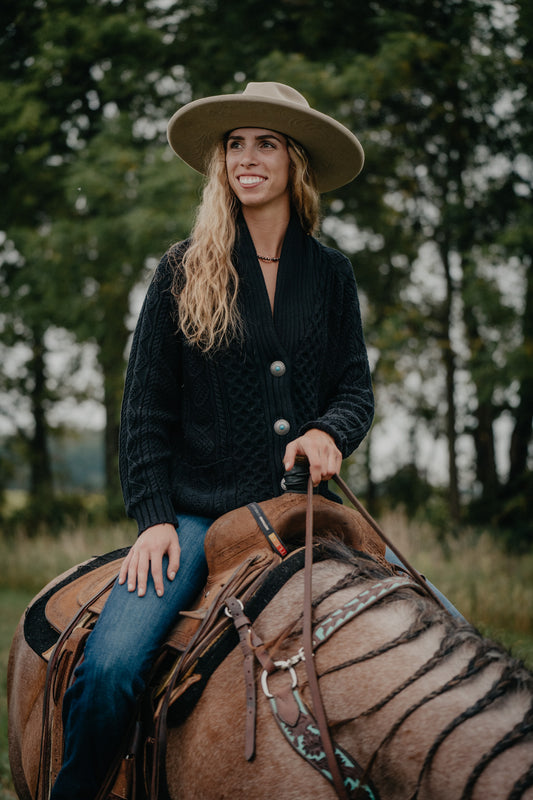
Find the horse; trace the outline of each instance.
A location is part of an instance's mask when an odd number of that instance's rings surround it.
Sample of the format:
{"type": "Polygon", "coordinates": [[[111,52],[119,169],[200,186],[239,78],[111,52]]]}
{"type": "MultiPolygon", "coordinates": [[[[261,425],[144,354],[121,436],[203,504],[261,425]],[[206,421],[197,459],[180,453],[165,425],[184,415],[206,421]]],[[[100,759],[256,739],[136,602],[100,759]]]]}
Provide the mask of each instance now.
{"type": "MultiPolygon", "coordinates": [[[[309,669],[315,672],[335,754],[343,768],[345,797],[371,800],[533,800],[533,675],[497,643],[482,636],[472,625],[451,616],[402,571],[385,563],[379,552],[353,548],[362,538],[333,536],[320,525],[315,531],[311,578],[313,650],[311,667],[304,655],[305,620],[303,610],[306,577],[301,544],[295,540],[287,560],[278,559],[261,581],[258,593],[238,608],[227,601],[226,637],[233,633],[231,607],[244,619],[245,637],[235,634],[224,658],[210,666],[192,703],[178,691],[165,716],[166,744],[163,753],[164,783],[155,796],[193,800],[266,799],[276,795],[286,800],[341,797],[323,757],[324,746],[315,717],[309,669]],[[254,696],[252,749],[247,741],[250,713],[249,688],[242,663],[256,660],[251,673],[254,696]],[[306,733],[298,725],[307,719],[306,733]]],[[[23,617],[13,639],[8,671],[10,763],[19,800],[35,800],[42,721],[42,707],[47,664],[25,640],[23,617]]],[[[241,510],[232,513],[225,529],[244,542],[241,510]]],[[[32,605],[69,580],[70,570],[43,589],[32,605]]],[[[191,673],[203,673],[197,662],[191,673]]]]}

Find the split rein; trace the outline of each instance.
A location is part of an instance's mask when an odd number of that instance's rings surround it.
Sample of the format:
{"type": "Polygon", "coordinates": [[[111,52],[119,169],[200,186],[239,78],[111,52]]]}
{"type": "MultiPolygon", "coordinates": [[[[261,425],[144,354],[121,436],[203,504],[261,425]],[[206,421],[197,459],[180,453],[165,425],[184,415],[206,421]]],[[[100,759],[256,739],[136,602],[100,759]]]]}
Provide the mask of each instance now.
{"type": "Polygon", "coordinates": [[[255,633],[239,599],[231,596],[226,602],[226,613],[232,620],[237,631],[244,658],[244,673],[246,689],[246,735],[245,754],[248,761],[253,758],[255,751],[255,724],[256,702],[254,672],[254,661],[256,657],[263,668],[261,686],[270,703],[276,722],[293,748],[332,783],[339,800],[349,800],[354,791],[363,791],[369,799],[376,796],[374,788],[365,778],[364,771],[354,758],[332,740],[320,691],[314,661],[314,650],[325,641],[342,625],[383,597],[405,586],[422,590],[444,608],[442,603],[425,580],[389,540],[376,522],[364,508],[340,476],[335,475],[334,479],[349,500],[392,552],[399,558],[409,576],[398,576],[383,579],[350,600],[341,608],[333,612],[313,631],[312,618],[313,514],[313,484],[309,476],[307,488],[303,615],[303,645],[295,656],[285,661],[274,661],[259,636],[255,633]],[[299,661],[304,661],[310,694],[312,711],[307,708],[297,690],[297,676],[294,668],[299,661]],[[288,670],[292,682],[283,688],[270,692],[267,679],[279,670],[288,670]],[[316,758],[317,748],[325,758],[316,758]]]}

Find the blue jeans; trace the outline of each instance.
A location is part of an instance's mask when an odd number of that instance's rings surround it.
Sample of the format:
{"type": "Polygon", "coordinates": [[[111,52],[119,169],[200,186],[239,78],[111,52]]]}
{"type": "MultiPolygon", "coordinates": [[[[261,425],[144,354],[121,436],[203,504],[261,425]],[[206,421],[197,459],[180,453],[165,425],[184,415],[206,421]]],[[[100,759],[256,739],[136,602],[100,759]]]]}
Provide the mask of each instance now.
{"type": "Polygon", "coordinates": [[[113,759],[118,753],[135,711],[137,701],[145,687],[145,681],[157,651],[176,619],[178,612],[191,605],[205,584],[207,571],[204,549],[205,534],[213,519],[179,514],[178,532],[181,551],[179,570],[173,582],[167,579],[164,565],[164,596],[157,597],[151,575],[145,596],[139,597],[136,592],[128,592],[127,586],[116,583],[87,642],[83,661],[75,673],[75,681],[65,694],[63,709],[65,747],[63,765],[52,790],[51,800],[93,800],[107,774],[113,759]]]}

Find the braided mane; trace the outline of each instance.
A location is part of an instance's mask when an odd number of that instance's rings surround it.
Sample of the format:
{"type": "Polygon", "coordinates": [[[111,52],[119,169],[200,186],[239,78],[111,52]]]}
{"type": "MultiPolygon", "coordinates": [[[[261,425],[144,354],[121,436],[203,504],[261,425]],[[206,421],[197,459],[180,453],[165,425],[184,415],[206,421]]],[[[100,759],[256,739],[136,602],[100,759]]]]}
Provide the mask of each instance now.
{"type": "MultiPolygon", "coordinates": [[[[358,719],[374,715],[402,693],[457,653],[459,649],[467,649],[473,652],[460,671],[438,688],[426,694],[405,710],[392,725],[375,750],[366,768],[366,774],[370,773],[375,760],[400,731],[405,722],[417,711],[432,700],[474,680],[489,668],[498,667],[499,671],[488,690],[470,706],[465,709],[438,732],[422,763],[411,800],[417,799],[423,781],[431,767],[439,748],[452,733],[463,724],[495,704],[509,693],[524,691],[533,697],[533,677],[520,660],[514,658],[499,644],[482,636],[473,626],[458,620],[436,606],[431,600],[405,587],[379,601],[384,605],[404,600],[410,603],[415,612],[413,621],[393,639],[361,655],[324,668],[319,674],[320,678],[370,660],[404,645],[415,641],[435,625],[442,626],[443,634],[439,644],[432,656],[406,679],[392,689],[387,695],[358,715],[344,719],[336,728],[358,719]]],[[[351,566],[351,570],[338,581],[314,598],[313,605],[317,610],[323,601],[337,592],[360,583],[361,579],[378,580],[392,573],[366,554],[354,551],[337,541],[320,540],[319,548],[330,558],[351,566]]],[[[533,702],[532,698],[521,720],[487,751],[471,770],[460,800],[471,800],[476,783],[494,759],[533,736],[533,702]]],[[[533,765],[515,783],[507,800],[518,800],[533,783],[533,765]]],[[[301,634],[301,615],[290,627],[290,636],[294,637],[301,634]]],[[[316,623],[321,622],[325,617],[316,616],[316,623]]]]}

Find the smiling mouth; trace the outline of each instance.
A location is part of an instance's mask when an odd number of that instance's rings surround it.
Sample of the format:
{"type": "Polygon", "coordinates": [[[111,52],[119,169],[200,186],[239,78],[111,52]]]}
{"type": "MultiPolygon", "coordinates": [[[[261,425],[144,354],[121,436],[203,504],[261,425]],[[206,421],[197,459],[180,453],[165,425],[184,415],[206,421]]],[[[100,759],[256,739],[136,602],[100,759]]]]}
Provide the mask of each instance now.
{"type": "Polygon", "coordinates": [[[260,176],[241,175],[237,178],[241,186],[251,187],[256,186],[264,182],[266,179],[260,176]]]}

